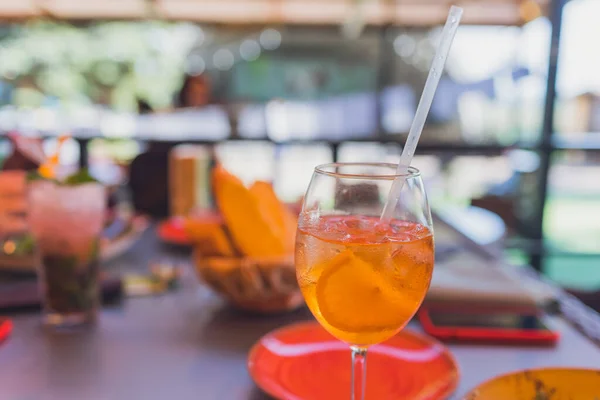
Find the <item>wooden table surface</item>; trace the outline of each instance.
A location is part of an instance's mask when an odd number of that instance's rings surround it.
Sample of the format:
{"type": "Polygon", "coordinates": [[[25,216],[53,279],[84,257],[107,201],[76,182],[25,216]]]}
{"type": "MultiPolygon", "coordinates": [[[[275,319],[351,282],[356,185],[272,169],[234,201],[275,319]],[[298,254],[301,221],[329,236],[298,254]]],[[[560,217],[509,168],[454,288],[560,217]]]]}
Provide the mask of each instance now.
{"type": "MultiPolygon", "coordinates": [[[[0,400],[236,400],[263,400],[268,398],[255,387],[246,370],[246,357],[249,349],[261,336],[274,329],[293,322],[312,318],[306,308],[291,314],[274,317],[260,317],[241,314],[229,308],[206,288],[199,285],[192,271],[187,269],[181,289],[163,296],[126,299],[122,306],[103,310],[99,326],[86,332],[54,334],[42,331],[37,312],[13,315],[14,329],[12,337],[0,347],[0,400]]],[[[550,349],[522,347],[457,345],[450,346],[461,368],[461,382],[454,398],[458,399],[475,385],[496,375],[518,369],[549,366],[600,367],[600,349],[557,316],[549,321],[564,335],[558,347],[550,349]]],[[[108,270],[115,273],[144,270],[148,262],[161,257],[186,260],[186,255],[164,251],[151,231],[130,252],[106,265],[108,270]]],[[[418,330],[419,326],[413,323],[409,328],[418,330]]]]}

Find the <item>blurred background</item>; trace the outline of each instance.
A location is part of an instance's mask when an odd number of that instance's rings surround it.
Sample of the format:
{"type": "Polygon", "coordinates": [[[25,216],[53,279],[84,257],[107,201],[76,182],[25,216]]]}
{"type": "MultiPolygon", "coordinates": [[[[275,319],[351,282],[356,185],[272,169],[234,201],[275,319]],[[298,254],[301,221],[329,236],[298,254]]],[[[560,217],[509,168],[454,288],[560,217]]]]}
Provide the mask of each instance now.
{"type": "MultiPolygon", "coordinates": [[[[9,132],[43,139],[47,153],[55,149],[58,134],[72,135],[60,151],[60,163],[67,167],[88,166],[95,176],[113,186],[131,186],[130,162],[157,147],[166,153],[174,144],[193,143],[211,147],[227,168],[248,182],[258,178],[272,180],[280,197],[293,203],[304,193],[315,164],[336,161],[398,161],[450,3],[436,0],[118,0],[89,1],[69,0],[0,0],[0,163],[13,152],[9,132]]],[[[484,245],[502,238],[504,258],[519,265],[529,263],[566,287],[587,291],[600,289],[600,58],[592,38],[600,38],[600,0],[468,0],[458,3],[466,9],[413,164],[423,171],[433,209],[484,245]]]]}

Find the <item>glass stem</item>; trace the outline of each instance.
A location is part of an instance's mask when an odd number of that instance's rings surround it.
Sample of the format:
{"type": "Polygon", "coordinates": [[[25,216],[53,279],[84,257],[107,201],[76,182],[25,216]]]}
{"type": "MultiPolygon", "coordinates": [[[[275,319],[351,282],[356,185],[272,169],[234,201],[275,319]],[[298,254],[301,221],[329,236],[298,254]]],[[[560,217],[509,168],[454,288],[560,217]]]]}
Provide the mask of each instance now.
{"type": "Polygon", "coordinates": [[[367,348],[355,346],[350,346],[352,353],[352,361],[351,384],[351,400],[365,400],[366,373],[366,366],[367,348]]]}

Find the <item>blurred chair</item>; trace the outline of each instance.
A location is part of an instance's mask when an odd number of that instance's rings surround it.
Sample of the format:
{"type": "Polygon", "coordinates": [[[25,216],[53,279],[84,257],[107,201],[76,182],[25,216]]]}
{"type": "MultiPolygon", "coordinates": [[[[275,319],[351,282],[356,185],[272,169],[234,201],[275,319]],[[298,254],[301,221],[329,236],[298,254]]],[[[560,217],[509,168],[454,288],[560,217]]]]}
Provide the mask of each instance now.
{"type": "Polygon", "coordinates": [[[168,217],[170,208],[168,192],[169,186],[169,174],[168,170],[169,160],[169,151],[173,148],[173,144],[161,142],[151,142],[145,152],[139,155],[131,162],[129,170],[129,184],[133,205],[136,212],[159,218],[168,217]]]}

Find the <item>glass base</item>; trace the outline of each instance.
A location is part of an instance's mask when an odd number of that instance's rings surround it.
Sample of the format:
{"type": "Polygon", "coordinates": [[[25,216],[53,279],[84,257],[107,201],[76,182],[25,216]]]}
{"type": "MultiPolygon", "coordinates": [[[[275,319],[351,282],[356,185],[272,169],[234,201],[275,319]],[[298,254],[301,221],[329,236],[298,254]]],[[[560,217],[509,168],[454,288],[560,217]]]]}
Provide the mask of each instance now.
{"type": "Polygon", "coordinates": [[[59,329],[73,329],[87,327],[95,324],[97,320],[97,316],[95,311],[89,311],[85,312],[73,312],[67,313],[45,312],[43,316],[43,324],[45,327],[59,329]]]}

